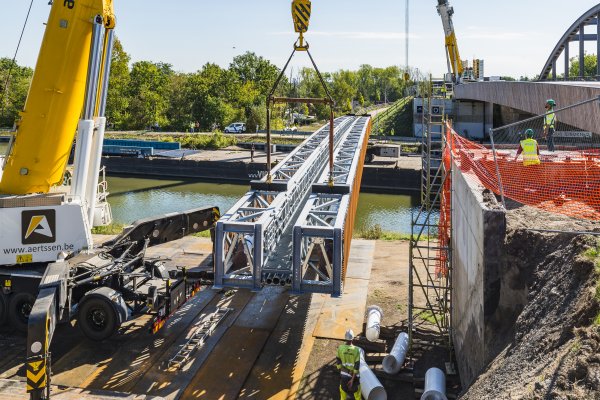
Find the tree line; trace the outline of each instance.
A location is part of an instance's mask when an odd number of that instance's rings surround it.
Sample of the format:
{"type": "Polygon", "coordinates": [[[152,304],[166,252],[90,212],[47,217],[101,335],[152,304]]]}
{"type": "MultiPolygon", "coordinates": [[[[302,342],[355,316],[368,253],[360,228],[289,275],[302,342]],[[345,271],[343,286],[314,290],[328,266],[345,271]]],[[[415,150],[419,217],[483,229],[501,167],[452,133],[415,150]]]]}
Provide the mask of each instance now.
{"type": "MultiPolygon", "coordinates": [[[[141,61],[131,63],[131,58],[120,41],[116,39],[113,52],[106,114],[110,128],[118,130],[142,130],[157,126],[162,130],[185,131],[197,122],[201,131],[221,130],[230,123],[238,121],[245,122],[251,132],[257,125],[263,130],[266,124],[266,99],[270,90],[280,73],[280,69],[268,60],[251,52],[234,57],[227,69],[213,63],[206,63],[197,72],[188,73],[175,71],[171,65],[163,62],[141,61]]],[[[378,68],[364,64],[356,71],[342,70],[322,75],[335,102],[334,111],[339,114],[350,112],[358,106],[363,107],[382,102],[393,102],[404,96],[407,89],[415,84],[412,79],[405,80],[405,70],[396,66],[378,68]]],[[[0,110],[0,126],[8,127],[12,126],[24,104],[33,69],[12,63],[11,59],[1,58],[0,63],[0,97],[4,103],[0,110]],[[11,76],[6,95],[4,95],[4,83],[10,70],[11,76]]],[[[276,95],[291,97],[325,97],[325,92],[315,71],[309,68],[303,68],[294,77],[283,76],[276,95]]],[[[322,105],[297,105],[292,110],[288,105],[274,108],[272,129],[281,129],[290,122],[292,113],[315,116],[319,119],[326,119],[329,115],[329,107],[322,105]]],[[[408,71],[411,78],[415,75],[413,71],[408,71]]]]}

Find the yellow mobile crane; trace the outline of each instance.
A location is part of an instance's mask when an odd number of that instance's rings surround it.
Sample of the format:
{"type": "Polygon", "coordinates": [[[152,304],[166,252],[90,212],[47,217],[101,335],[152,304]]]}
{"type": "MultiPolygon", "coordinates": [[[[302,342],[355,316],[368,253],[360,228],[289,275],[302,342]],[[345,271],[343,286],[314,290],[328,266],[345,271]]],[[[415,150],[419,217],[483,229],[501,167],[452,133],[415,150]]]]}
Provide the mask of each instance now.
{"type": "Polygon", "coordinates": [[[437,11],[441,17],[445,35],[445,40],[446,54],[448,66],[448,70],[452,77],[453,83],[459,83],[462,77],[464,70],[462,61],[459,53],[457,41],[453,24],[452,17],[454,13],[453,7],[451,7],[448,0],[438,0],[437,11]]]}
{"type": "Polygon", "coordinates": [[[103,245],[99,255],[89,253],[93,246],[90,228],[95,225],[107,225],[112,219],[105,191],[99,191],[98,180],[106,121],[105,112],[115,20],[112,0],[54,0],[51,4],[50,14],[28,96],[5,158],[0,157],[0,326],[8,325],[27,334],[27,358],[25,367],[28,391],[33,399],[49,398],[50,394],[50,346],[57,324],[67,323],[74,318],[86,336],[97,341],[111,337],[132,315],[146,313],[154,315],[151,332],[161,329],[170,314],[198,291],[201,277],[195,279],[184,270],[167,270],[161,261],[146,259],[145,252],[148,247],[212,228],[220,215],[217,207],[207,207],[138,221],[115,239],[103,245]],[[72,180],[63,179],[75,136],[77,131],[72,180]]]}

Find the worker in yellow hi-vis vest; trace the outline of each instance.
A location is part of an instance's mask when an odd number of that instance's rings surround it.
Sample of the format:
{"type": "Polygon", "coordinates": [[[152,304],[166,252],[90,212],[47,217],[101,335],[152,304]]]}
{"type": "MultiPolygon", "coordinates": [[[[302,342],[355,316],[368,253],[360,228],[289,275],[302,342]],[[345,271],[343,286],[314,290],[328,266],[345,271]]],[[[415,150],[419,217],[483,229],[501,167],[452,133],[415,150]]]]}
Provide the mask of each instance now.
{"type": "Polygon", "coordinates": [[[360,378],[359,374],[360,362],[360,349],[352,344],[354,337],[353,331],[349,329],[345,335],[346,343],[338,347],[336,359],[337,363],[337,368],[340,372],[340,396],[341,400],[346,400],[349,393],[356,400],[360,400],[361,398],[360,378]]]}
{"type": "Polygon", "coordinates": [[[556,103],[553,99],[548,99],[545,104],[546,114],[544,118],[544,137],[547,141],[548,150],[553,153],[555,149],[554,142],[554,137],[556,122],[557,122],[556,117],[554,110],[556,103]]]}
{"type": "Polygon", "coordinates": [[[523,152],[523,166],[539,165],[541,162],[539,156],[539,146],[536,140],[534,138],[533,140],[534,132],[532,129],[527,129],[525,133],[526,139],[521,141],[519,148],[515,157],[515,162],[519,155],[523,152]]]}

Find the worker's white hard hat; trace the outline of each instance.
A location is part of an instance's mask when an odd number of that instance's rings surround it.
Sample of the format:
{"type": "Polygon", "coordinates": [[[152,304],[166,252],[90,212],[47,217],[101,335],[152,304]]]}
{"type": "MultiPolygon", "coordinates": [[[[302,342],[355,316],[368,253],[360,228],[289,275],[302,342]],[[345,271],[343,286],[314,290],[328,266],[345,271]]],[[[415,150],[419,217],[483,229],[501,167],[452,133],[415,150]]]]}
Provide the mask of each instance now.
{"type": "Polygon", "coordinates": [[[354,331],[353,333],[352,329],[348,329],[345,334],[345,339],[348,341],[350,341],[354,339],[354,331]]]}

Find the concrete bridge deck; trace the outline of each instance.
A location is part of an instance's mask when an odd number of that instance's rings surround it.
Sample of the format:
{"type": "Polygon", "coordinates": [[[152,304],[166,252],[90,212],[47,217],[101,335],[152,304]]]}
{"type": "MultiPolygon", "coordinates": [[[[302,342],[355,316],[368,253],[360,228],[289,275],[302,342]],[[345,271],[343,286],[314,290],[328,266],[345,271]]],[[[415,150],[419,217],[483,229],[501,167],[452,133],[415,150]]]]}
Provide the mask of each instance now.
{"type": "MultiPolygon", "coordinates": [[[[454,91],[455,100],[472,100],[496,104],[538,115],[543,114],[545,101],[551,98],[555,100],[560,108],[594,98],[600,97],[600,82],[570,82],[566,81],[540,82],[516,82],[501,81],[497,82],[479,82],[457,85],[454,91]]],[[[561,121],[572,126],[591,132],[600,133],[600,113],[598,113],[598,103],[593,102],[577,108],[561,112],[561,121]]]]}

